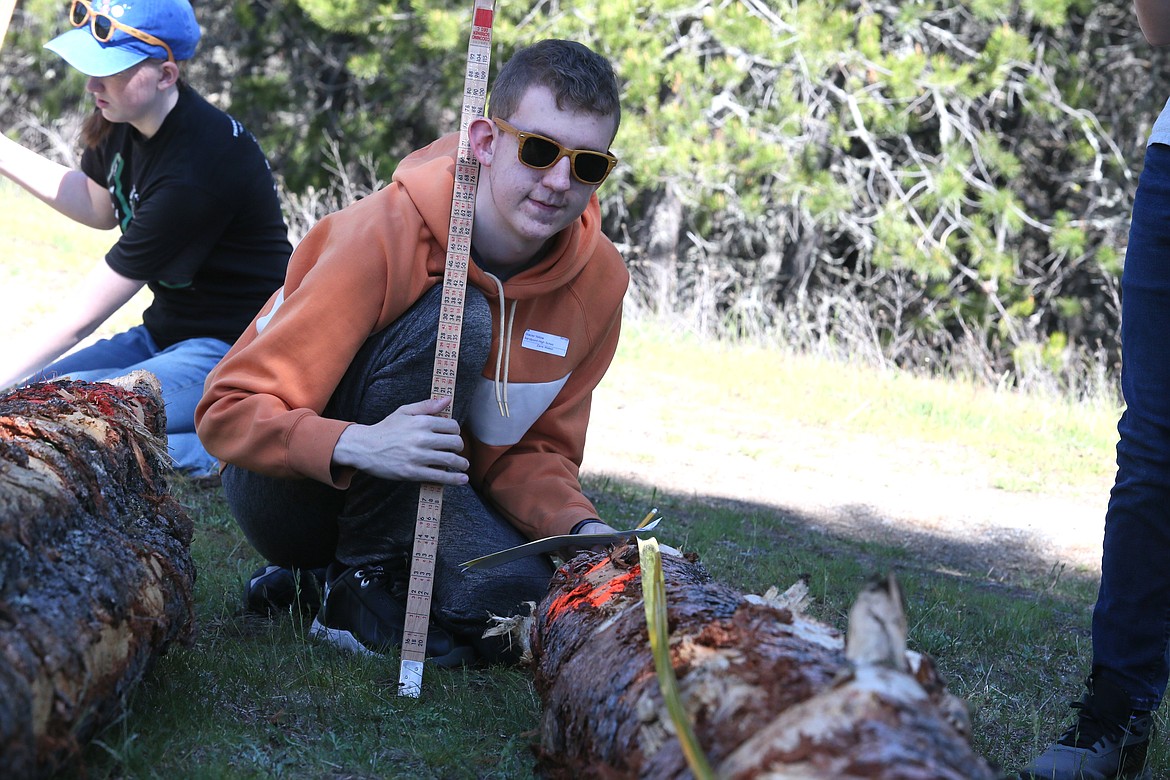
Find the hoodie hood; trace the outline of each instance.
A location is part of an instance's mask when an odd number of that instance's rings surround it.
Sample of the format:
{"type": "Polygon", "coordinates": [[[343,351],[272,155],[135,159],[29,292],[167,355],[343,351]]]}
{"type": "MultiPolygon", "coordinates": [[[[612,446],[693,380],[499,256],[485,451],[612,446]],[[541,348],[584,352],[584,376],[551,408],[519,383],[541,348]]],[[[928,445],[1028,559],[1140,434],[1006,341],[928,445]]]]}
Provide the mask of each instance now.
{"type": "MultiPolygon", "coordinates": [[[[412,153],[401,161],[391,180],[404,188],[418,211],[425,225],[445,252],[448,242],[455,168],[459,142],[459,133],[451,133],[412,153]]],[[[580,274],[602,238],[599,202],[595,193],[581,218],[575,221],[558,235],[544,258],[507,280],[503,285],[506,297],[512,300],[524,300],[537,297],[569,284],[580,274]]],[[[469,281],[495,297],[498,284],[495,278],[472,263],[469,268],[469,281]]]]}

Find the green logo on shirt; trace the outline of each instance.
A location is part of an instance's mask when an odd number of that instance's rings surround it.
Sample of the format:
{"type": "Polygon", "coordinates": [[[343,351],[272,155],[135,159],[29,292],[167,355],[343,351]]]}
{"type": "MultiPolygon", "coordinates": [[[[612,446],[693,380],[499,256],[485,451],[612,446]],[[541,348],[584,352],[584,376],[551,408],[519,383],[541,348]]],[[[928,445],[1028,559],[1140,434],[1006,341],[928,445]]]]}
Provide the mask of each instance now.
{"type": "Polygon", "coordinates": [[[120,152],[114,156],[107,178],[109,192],[114,200],[116,210],[120,215],[120,228],[123,233],[133,219],[133,210],[130,200],[125,193],[122,177],[125,167],[125,162],[120,152]]]}

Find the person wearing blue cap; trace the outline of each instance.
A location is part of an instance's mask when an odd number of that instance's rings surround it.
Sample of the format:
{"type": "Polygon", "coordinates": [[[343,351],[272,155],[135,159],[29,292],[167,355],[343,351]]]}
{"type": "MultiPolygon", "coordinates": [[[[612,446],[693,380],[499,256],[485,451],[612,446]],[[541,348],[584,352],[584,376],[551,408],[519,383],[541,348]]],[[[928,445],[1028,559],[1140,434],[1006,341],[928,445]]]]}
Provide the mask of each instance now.
{"type": "Polygon", "coordinates": [[[194,414],[207,375],[283,281],[291,247],[273,175],[257,141],[237,120],[210,104],[181,78],[180,63],[194,56],[201,33],[189,0],[72,0],[67,17],[72,28],[45,45],[88,78],[85,88],[96,104],[81,130],[83,148],[78,169],[61,165],[0,135],[0,172],[59,212],[83,224],[100,229],[121,228],[117,242],[84,277],[62,307],[0,356],[0,387],[59,377],[97,381],[144,368],[158,376],[166,406],[168,440],[176,469],[196,477],[216,474],[219,466],[195,435],[194,414]],[[140,325],[69,353],[145,285],[154,295],[140,325]]]}

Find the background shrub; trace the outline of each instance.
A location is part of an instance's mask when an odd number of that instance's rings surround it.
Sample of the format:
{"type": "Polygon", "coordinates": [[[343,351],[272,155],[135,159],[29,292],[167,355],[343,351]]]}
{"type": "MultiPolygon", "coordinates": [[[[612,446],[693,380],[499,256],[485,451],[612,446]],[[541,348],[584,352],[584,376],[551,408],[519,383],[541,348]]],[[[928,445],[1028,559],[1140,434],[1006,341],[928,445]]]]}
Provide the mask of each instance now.
{"type": "MultiPolygon", "coordinates": [[[[997,382],[1022,383],[1039,372],[1074,390],[1088,363],[1117,367],[1118,285],[1132,196],[1146,135],[1170,90],[1164,56],[1144,43],[1128,2],[1073,0],[914,0],[896,3],[838,0],[605,0],[587,3],[497,3],[494,68],[517,46],[546,36],[580,39],[613,59],[624,87],[624,120],[614,150],[624,160],[602,192],[607,232],[623,249],[637,280],[631,306],[682,316],[696,329],[723,334],[805,339],[901,366],[981,375],[997,382]]],[[[188,73],[191,82],[254,129],[269,153],[298,222],[306,222],[389,179],[400,156],[457,126],[470,5],[466,0],[199,0],[196,5],[206,38],[188,73]]],[[[64,24],[64,3],[32,0],[21,4],[2,55],[6,127],[29,143],[67,155],[85,82],[40,45],[64,24]]]]}

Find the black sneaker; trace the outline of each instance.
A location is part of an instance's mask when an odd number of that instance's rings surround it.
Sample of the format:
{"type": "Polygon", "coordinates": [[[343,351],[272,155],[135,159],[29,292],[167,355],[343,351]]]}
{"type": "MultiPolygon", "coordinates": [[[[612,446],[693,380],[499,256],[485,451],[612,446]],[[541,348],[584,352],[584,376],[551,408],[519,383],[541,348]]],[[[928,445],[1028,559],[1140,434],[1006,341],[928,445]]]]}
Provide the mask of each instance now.
{"type": "Polygon", "coordinates": [[[1019,774],[1020,780],[1152,780],[1152,773],[1146,765],[1146,756],[1153,725],[1151,712],[1132,710],[1127,695],[1115,686],[1090,678],[1086,683],[1088,690],[1082,701],[1069,705],[1079,710],[1076,722],[1051,746],[1019,774]]]}
{"type": "MultiPolygon", "coordinates": [[[[324,602],[310,629],[310,635],[351,652],[380,656],[401,648],[405,624],[407,594],[406,583],[388,575],[384,566],[378,564],[350,567],[332,563],[326,573],[324,602]]],[[[452,636],[431,622],[428,628],[426,655],[429,662],[441,667],[454,667],[470,663],[476,659],[473,647],[456,642],[452,636]]]]}
{"type": "Polygon", "coordinates": [[[269,564],[253,572],[245,586],[244,601],[246,611],[267,616],[287,613],[295,607],[307,614],[314,613],[320,609],[325,569],[293,569],[269,564]]]}

